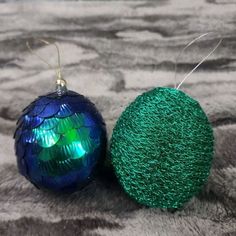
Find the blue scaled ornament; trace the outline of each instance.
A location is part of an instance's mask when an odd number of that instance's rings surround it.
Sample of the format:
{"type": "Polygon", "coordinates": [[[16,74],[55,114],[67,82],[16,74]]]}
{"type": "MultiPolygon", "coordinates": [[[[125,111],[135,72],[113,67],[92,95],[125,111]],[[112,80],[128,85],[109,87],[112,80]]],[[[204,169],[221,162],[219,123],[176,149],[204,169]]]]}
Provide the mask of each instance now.
{"type": "Polygon", "coordinates": [[[41,96],[24,109],[22,114],[17,123],[17,127],[14,135],[15,141],[15,150],[19,172],[38,188],[44,188],[55,191],[65,192],[78,190],[87,184],[92,178],[97,171],[104,158],[106,149],[106,131],[105,124],[101,115],[91,101],[85,97],[75,92],[67,90],[64,83],[58,86],[57,91],[41,96]]]}

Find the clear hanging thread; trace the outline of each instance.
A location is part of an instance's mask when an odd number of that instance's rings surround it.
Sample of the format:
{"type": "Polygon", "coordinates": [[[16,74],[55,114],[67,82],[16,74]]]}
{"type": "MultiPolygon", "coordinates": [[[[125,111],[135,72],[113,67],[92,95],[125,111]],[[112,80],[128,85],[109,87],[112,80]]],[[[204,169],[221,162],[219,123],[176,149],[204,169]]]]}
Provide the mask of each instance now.
{"type": "Polygon", "coordinates": [[[189,76],[203,63],[213,54],[220,45],[222,43],[223,39],[221,38],[217,44],[199,63],[185,76],[181,82],[177,85],[177,67],[178,61],[179,59],[187,48],[188,48],[197,41],[206,36],[214,32],[209,32],[201,35],[194,39],[185,46],[180,52],[176,58],[175,65],[175,71],[174,80],[175,88],[177,89],[181,88],[180,87],[189,76]]]}

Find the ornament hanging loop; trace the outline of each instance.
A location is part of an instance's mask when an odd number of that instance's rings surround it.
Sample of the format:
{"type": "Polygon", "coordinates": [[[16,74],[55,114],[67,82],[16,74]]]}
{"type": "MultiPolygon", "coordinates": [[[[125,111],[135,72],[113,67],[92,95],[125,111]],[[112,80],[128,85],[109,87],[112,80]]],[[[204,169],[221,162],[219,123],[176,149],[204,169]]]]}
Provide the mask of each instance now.
{"type": "Polygon", "coordinates": [[[175,65],[175,74],[174,78],[175,84],[175,89],[177,89],[178,90],[183,83],[197,68],[211,56],[220,45],[222,43],[223,39],[221,38],[215,47],[209,52],[207,56],[206,56],[191,70],[177,86],[176,80],[177,74],[177,67],[178,61],[179,59],[187,48],[188,48],[197,41],[206,36],[215,32],[210,32],[203,34],[198,37],[194,39],[185,46],[180,52],[177,56],[176,58],[175,65]]]}
{"type": "Polygon", "coordinates": [[[35,52],[34,51],[31,47],[28,41],[27,40],[26,45],[28,49],[32,54],[36,56],[42,61],[49,66],[50,69],[55,70],[56,74],[56,79],[57,77],[56,84],[56,90],[59,96],[60,95],[61,95],[67,91],[66,85],[66,81],[64,80],[62,76],[61,63],[60,51],[58,45],[55,43],[51,43],[47,41],[42,39],[39,39],[37,40],[47,45],[54,45],[57,51],[57,55],[58,63],[57,67],[55,68],[51,65],[42,57],[35,52]]]}

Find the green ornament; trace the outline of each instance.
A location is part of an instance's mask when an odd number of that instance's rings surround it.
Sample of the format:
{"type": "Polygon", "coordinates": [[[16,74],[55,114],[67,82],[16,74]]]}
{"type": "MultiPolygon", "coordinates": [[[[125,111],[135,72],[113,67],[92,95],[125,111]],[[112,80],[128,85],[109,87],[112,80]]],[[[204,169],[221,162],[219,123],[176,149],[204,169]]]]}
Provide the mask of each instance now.
{"type": "Polygon", "coordinates": [[[201,190],[209,175],[213,157],[213,141],[214,143],[213,131],[207,117],[198,102],[179,90],[170,88],[156,88],[137,97],[126,109],[118,120],[113,132],[110,150],[112,163],[119,181],[128,195],[141,204],[152,207],[167,208],[179,208],[201,190]]]}

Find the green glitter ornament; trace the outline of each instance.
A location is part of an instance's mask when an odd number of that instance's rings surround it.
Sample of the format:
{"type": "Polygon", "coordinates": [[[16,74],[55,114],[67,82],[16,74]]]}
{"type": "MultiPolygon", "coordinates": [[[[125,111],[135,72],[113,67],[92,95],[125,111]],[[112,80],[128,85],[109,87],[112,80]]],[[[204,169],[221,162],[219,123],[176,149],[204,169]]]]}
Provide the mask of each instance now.
{"type": "Polygon", "coordinates": [[[139,96],[128,106],[119,119],[114,129],[111,141],[110,151],[111,155],[112,163],[119,181],[128,195],[141,204],[152,207],[167,208],[180,208],[197,193],[199,192],[206,181],[209,174],[213,157],[213,131],[207,117],[198,102],[179,90],[171,88],[156,88],[139,96]]]}

